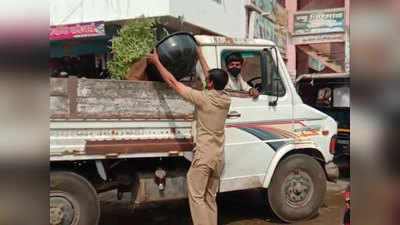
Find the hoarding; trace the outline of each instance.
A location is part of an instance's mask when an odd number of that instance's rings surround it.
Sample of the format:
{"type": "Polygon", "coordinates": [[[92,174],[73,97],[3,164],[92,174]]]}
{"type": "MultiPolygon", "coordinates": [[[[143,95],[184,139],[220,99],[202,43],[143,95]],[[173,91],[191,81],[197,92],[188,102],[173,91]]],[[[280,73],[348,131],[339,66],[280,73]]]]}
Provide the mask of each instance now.
{"type": "Polygon", "coordinates": [[[51,26],[50,29],[50,40],[55,40],[70,39],[88,37],[105,36],[105,29],[104,22],[100,21],[99,22],[95,22],[83,23],[66,25],[56,26],[51,26]]]}
{"type": "Polygon", "coordinates": [[[255,38],[264,39],[272,41],[276,44],[282,54],[286,52],[287,40],[287,29],[274,23],[270,20],[264,17],[258,13],[256,12],[251,12],[250,16],[249,25],[249,38],[255,38]]]}
{"type": "Polygon", "coordinates": [[[345,32],[345,8],[340,8],[338,9],[319,10],[309,11],[305,11],[294,14],[294,22],[293,35],[300,35],[323,34],[330,33],[345,32]]]}

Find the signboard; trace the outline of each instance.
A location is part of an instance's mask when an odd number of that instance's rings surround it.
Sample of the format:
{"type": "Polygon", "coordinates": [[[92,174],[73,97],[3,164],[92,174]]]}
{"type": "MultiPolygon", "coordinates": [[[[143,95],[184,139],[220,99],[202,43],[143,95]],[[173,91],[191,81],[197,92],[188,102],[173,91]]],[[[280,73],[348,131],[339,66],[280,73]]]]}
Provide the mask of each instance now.
{"type": "Polygon", "coordinates": [[[51,26],[50,29],[50,40],[55,40],[70,39],[87,37],[104,36],[105,36],[105,29],[104,22],[100,21],[101,22],[94,22],[86,23],[74,24],[58,26],[51,26]]]}
{"type": "Polygon", "coordinates": [[[252,6],[256,8],[260,11],[267,13],[272,13],[274,9],[276,4],[276,0],[249,0],[247,4],[248,5],[252,6]]]}
{"type": "Polygon", "coordinates": [[[291,43],[295,45],[310,44],[318,43],[337,42],[344,42],[345,40],[345,35],[343,34],[320,34],[320,35],[300,36],[293,36],[291,40],[291,43]]]}
{"type": "Polygon", "coordinates": [[[264,39],[272,41],[276,44],[282,54],[286,53],[287,41],[287,33],[288,35],[287,29],[274,23],[270,20],[264,17],[258,13],[253,11],[250,15],[249,28],[249,38],[255,38],[264,39]]]}
{"type": "Polygon", "coordinates": [[[311,11],[305,11],[294,14],[294,22],[293,35],[300,35],[321,34],[341,32],[344,32],[345,26],[345,8],[340,8],[338,9],[319,10],[311,11]]]}
{"type": "Polygon", "coordinates": [[[249,29],[249,37],[252,38],[257,38],[270,40],[275,42],[275,24],[269,20],[265,18],[256,12],[252,12],[250,16],[249,29]]]}

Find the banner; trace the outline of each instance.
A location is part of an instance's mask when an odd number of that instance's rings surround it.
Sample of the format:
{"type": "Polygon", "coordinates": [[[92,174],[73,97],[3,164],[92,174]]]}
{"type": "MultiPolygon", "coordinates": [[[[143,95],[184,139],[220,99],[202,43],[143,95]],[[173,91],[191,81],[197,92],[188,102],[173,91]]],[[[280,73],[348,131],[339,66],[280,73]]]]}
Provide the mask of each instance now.
{"type": "Polygon", "coordinates": [[[105,28],[103,20],[98,22],[83,23],[57,26],[51,26],[50,29],[50,40],[75,39],[74,38],[94,37],[99,36],[105,36],[105,28]]]}
{"type": "Polygon", "coordinates": [[[305,11],[294,14],[294,22],[293,35],[303,35],[318,34],[322,34],[340,32],[345,32],[345,11],[344,7],[339,9],[318,10],[312,11],[305,11]]]}

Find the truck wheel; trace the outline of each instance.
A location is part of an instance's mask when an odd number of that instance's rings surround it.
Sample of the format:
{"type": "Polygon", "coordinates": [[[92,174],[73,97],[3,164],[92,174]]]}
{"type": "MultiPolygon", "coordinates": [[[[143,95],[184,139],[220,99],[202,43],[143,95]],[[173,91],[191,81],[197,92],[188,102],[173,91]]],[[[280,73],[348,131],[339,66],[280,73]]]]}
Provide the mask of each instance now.
{"type": "Polygon", "coordinates": [[[90,183],[84,177],[72,172],[51,172],[50,177],[50,190],[49,194],[50,202],[50,225],[97,225],[99,220],[100,212],[100,206],[96,191],[90,183]]]}
{"type": "Polygon", "coordinates": [[[322,206],[326,190],[326,179],[325,174],[320,164],[310,156],[301,154],[296,154],[288,157],[281,162],[279,164],[274,174],[268,189],[268,199],[270,206],[275,214],[282,220],[286,222],[292,222],[309,219],[318,214],[318,210],[322,206]]]}

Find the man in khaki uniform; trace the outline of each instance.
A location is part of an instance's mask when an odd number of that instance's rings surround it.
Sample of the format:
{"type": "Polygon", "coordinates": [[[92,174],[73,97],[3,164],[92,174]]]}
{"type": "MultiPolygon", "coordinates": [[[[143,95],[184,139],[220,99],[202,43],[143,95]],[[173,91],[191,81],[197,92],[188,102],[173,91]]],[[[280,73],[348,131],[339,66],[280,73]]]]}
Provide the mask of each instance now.
{"type": "Polygon", "coordinates": [[[196,105],[196,129],[197,133],[196,144],[194,155],[191,166],[187,174],[189,201],[192,218],[194,225],[217,225],[217,212],[216,195],[218,187],[218,181],[224,166],[224,129],[226,117],[231,103],[230,97],[223,91],[228,81],[228,75],[224,70],[218,69],[208,70],[208,67],[203,67],[205,64],[203,56],[199,58],[206,76],[207,90],[199,91],[186,86],[177,80],[160,62],[156,50],[153,54],[149,54],[147,59],[156,66],[165,82],[179,94],[196,105]]]}

